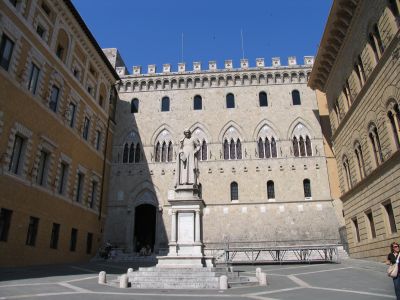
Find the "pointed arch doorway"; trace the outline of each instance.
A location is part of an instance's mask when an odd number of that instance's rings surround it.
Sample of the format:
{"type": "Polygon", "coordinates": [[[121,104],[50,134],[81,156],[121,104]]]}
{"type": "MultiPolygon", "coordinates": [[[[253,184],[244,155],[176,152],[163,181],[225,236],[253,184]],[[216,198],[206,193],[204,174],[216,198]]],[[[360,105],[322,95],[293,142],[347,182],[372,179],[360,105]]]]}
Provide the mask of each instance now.
{"type": "Polygon", "coordinates": [[[156,206],[149,204],[141,204],[136,207],[135,210],[134,238],[135,243],[134,246],[134,251],[139,252],[144,247],[150,246],[152,252],[154,252],[154,249],[156,237],[156,206]]]}

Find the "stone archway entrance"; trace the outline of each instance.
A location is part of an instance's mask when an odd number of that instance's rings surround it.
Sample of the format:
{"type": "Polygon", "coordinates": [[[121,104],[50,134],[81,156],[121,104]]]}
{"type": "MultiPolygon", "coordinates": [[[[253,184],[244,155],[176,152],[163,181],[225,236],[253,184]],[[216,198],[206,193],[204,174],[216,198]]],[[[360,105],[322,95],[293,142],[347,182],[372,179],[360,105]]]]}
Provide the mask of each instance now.
{"type": "Polygon", "coordinates": [[[134,247],[134,251],[139,252],[142,247],[150,246],[152,253],[154,250],[155,241],[156,235],[156,207],[150,204],[143,204],[136,207],[135,210],[134,238],[135,243],[134,247]]]}

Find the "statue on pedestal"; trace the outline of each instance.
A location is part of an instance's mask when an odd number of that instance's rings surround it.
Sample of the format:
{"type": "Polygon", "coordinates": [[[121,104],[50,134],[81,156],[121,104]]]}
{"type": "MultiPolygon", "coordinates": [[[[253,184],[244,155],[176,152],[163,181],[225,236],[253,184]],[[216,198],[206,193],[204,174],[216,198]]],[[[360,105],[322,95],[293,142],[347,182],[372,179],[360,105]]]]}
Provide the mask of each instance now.
{"type": "Polygon", "coordinates": [[[177,170],[176,183],[175,188],[181,185],[192,185],[197,188],[198,166],[198,153],[200,150],[200,143],[197,138],[192,137],[190,130],[185,130],[184,133],[185,137],[179,141],[180,142],[177,160],[177,170]]]}

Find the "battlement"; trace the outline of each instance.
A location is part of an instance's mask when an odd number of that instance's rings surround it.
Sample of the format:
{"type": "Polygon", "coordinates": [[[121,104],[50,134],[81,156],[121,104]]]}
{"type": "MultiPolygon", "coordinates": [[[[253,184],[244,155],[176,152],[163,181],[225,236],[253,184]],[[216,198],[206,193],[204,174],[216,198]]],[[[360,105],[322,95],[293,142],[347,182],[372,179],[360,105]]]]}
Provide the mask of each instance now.
{"type": "MultiPolygon", "coordinates": [[[[240,65],[238,68],[234,68],[233,60],[224,60],[224,69],[218,69],[217,62],[215,61],[208,61],[208,69],[202,70],[202,65],[200,61],[193,62],[192,66],[192,70],[187,70],[186,63],[179,63],[176,72],[172,72],[171,68],[171,64],[162,64],[162,72],[157,72],[157,67],[154,63],[147,66],[147,73],[142,73],[142,66],[133,66],[132,76],[144,75],[167,74],[182,74],[187,73],[208,72],[212,72],[234,70],[255,70],[259,69],[268,68],[265,64],[264,58],[257,58],[256,61],[255,67],[249,67],[249,63],[248,59],[240,59],[240,65]]],[[[303,65],[298,65],[297,60],[295,56],[288,57],[288,62],[286,66],[281,65],[280,57],[272,57],[272,63],[271,68],[277,68],[300,67],[311,67],[314,63],[314,56],[304,56],[303,65]]],[[[119,68],[118,73],[120,76],[129,75],[126,68],[119,68]]]]}

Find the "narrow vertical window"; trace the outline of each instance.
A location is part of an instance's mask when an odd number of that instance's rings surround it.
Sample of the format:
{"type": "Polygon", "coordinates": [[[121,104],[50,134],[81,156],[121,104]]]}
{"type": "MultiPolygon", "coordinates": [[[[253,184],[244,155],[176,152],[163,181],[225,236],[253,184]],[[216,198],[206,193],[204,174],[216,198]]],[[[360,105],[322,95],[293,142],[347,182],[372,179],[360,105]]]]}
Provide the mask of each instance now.
{"type": "Polygon", "coordinates": [[[9,227],[10,229],[12,215],[13,211],[8,209],[2,208],[0,212],[0,241],[7,241],[9,232],[9,227]]]}
{"type": "Polygon", "coordinates": [[[53,222],[52,229],[50,240],[50,248],[55,249],[59,248],[58,247],[59,235],[60,228],[60,224],[54,223],[53,222]]]}
{"type": "Polygon", "coordinates": [[[306,156],[305,146],[304,139],[301,135],[299,139],[299,140],[300,156],[302,157],[306,156]]]}
{"type": "Polygon", "coordinates": [[[393,209],[391,202],[386,202],[388,203],[383,204],[384,209],[387,228],[390,234],[393,234],[397,232],[397,228],[395,219],[393,209]]]}
{"type": "Polygon", "coordinates": [[[15,135],[15,137],[13,149],[9,166],[9,171],[15,174],[20,174],[22,166],[23,154],[25,146],[26,140],[20,136],[19,135],[15,135]]]}
{"type": "Polygon", "coordinates": [[[293,149],[294,155],[295,157],[299,157],[299,146],[298,142],[297,137],[294,137],[293,140],[292,145],[293,143],[293,149]]]}
{"type": "Polygon", "coordinates": [[[346,98],[348,102],[348,107],[350,108],[351,105],[354,99],[353,100],[353,95],[351,91],[348,79],[347,78],[345,82],[345,86],[344,90],[346,98]]]}
{"type": "Polygon", "coordinates": [[[39,219],[31,216],[29,220],[29,222],[26,240],[26,245],[33,246],[35,246],[38,229],[39,223],[39,219]]]}
{"type": "Polygon", "coordinates": [[[204,139],[201,146],[201,160],[203,161],[207,160],[207,143],[204,139]]]}
{"type": "Polygon", "coordinates": [[[238,200],[238,184],[236,182],[232,182],[230,185],[230,189],[231,201],[238,200]]]}
{"type": "Polygon", "coordinates": [[[7,71],[8,71],[14,47],[14,43],[7,35],[3,34],[2,37],[0,45],[0,66],[7,71]]]}
{"type": "Polygon", "coordinates": [[[49,155],[50,154],[45,151],[41,150],[40,152],[40,156],[39,161],[37,173],[36,182],[39,185],[44,186],[46,185],[47,173],[47,168],[49,155]]]}
{"type": "Polygon", "coordinates": [[[277,151],[276,142],[273,136],[271,139],[271,157],[276,158],[277,156],[277,151]]]}
{"type": "Polygon", "coordinates": [[[355,153],[357,161],[358,168],[360,179],[360,180],[364,178],[365,176],[365,168],[363,155],[361,145],[358,143],[357,142],[355,149],[355,153]]]}
{"type": "Polygon", "coordinates": [[[135,98],[135,100],[134,98],[131,102],[131,113],[138,113],[139,107],[139,100],[135,98]]]}
{"type": "Polygon", "coordinates": [[[100,150],[101,140],[101,132],[100,130],[96,130],[95,146],[96,150],[100,150]]]}
{"type": "Polygon", "coordinates": [[[311,184],[309,179],[304,179],[303,181],[304,197],[306,198],[310,198],[312,197],[311,190],[311,184]]]}
{"type": "Polygon", "coordinates": [[[368,211],[367,213],[366,211],[366,216],[368,224],[369,229],[370,237],[374,239],[375,237],[376,239],[376,232],[375,227],[374,220],[373,216],[372,211],[368,211]]]}
{"type": "Polygon", "coordinates": [[[140,145],[138,142],[135,149],[135,163],[139,163],[141,158],[141,150],[140,145]]]}
{"type": "Polygon", "coordinates": [[[161,160],[162,162],[166,162],[167,158],[167,147],[165,141],[164,141],[162,145],[161,160]]]}
{"type": "Polygon", "coordinates": [[[59,97],[59,93],[60,91],[58,87],[54,85],[53,84],[51,91],[50,99],[49,104],[50,109],[55,112],[57,112],[59,97]]]}
{"type": "Polygon", "coordinates": [[[382,55],[385,49],[383,44],[382,40],[377,24],[375,24],[373,28],[374,35],[376,39],[381,55],[382,55]]]}
{"type": "Polygon", "coordinates": [[[265,92],[260,92],[259,95],[259,106],[262,107],[266,107],[268,106],[268,102],[267,95],[265,92]]]}
{"type": "Polygon", "coordinates": [[[262,139],[260,136],[258,143],[258,157],[260,158],[264,158],[264,144],[262,139]]]}
{"type": "Polygon", "coordinates": [[[301,103],[300,94],[298,90],[293,90],[292,93],[292,104],[295,105],[301,105],[301,103]]]}
{"type": "Polygon", "coordinates": [[[312,156],[312,147],[310,138],[307,135],[306,138],[305,144],[306,148],[306,152],[307,156],[312,156]]]}
{"type": "Polygon", "coordinates": [[[169,97],[163,97],[161,103],[161,110],[162,112],[166,112],[170,110],[170,101],[169,97]]]}
{"type": "Polygon", "coordinates": [[[92,181],[92,190],[91,190],[89,206],[91,208],[93,208],[96,201],[97,195],[98,183],[96,181],[92,181]]]}
{"type": "Polygon", "coordinates": [[[73,227],[71,231],[70,246],[70,251],[74,252],[76,249],[77,244],[77,240],[78,230],[74,228],[73,227]]]}
{"type": "Polygon", "coordinates": [[[271,151],[270,142],[268,138],[266,138],[265,141],[265,158],[270,158],[271,156],[271,151]]]}
{"type": "Polygon", "coordinates": [[[352,219],[352,220],[355,236],[355,240],[356,242],[360,242],[360,234],[359,229],[358,222],[356,218],[352,219]]]}
{"type": "Polygon", "coordinates": [[[202,97],[198,95],[197,94],[194,98],[193,103],[193,109],[196,110],[202,110],[202,97]]]}
{"type": "Polygon", "coordinates": [[[155,160],[156,162],[160,162],[160,144],[161,143],[157,142],[155,150],[155,160]]]}
{"type": "Polygon", "coordinates": [[[46,31],[42,25],[38,24],[36,29],[36,33],[42,38],[44,38],[45,33],[46,31]]]}
{"type": "Polygon", "coordinates": [[[375,63],[378,63],[379,59],[379,56],[377,46],[375,40],[375,39],[372,33],[370,33],[368,37],[368,41],[373,51],[375,60],[375,63]]]}
{"type": "Polygon", "coordinates": [[[170,162],[172,161],[173,153],[173,146],[171,140],[168,145],[168,161],[170,162]]]}
{"type": "Polygon", "coordinates": [[[128,152],[129,154],[128,150],[129,151],[128,145],[129,144],[125,143],[123,153],[123,163],[127,163],[128,161],[128,154],[129,156],[128,152]]]}
{"type": "Polygon", "coordinates": [[[233,139],[231,139],[230,144],[230,152],[229,150],[230,154],[229,152],[230,159],[235,159],[236,157],[235,149],[236,151],[235,147],[235,143],[233,139]]]}
{"type": "Polygon", "coordinates": [[[80,172],[78,172],[77,184],[76,191],[76,195],[75,200],[76,202],[80,202],[82,198],[83,191],[84,179],[84,174],[80,172]]]}
{"type": "Polygon", "coordinates": [[[135,152],[134,148],[134,144],[132,143],[131,142],[129,149],[129,157],[128,161],[129,163],[133,163],[134,161],[134,152],[135,152]]]}
{"type": "Polygon", "coordinates": [[[236,158],[238,159],[242,159],[242,150],[241,143],[240,139],[237,139],[236,146],[236,158]]]}
{"type": "Polygon", "coordinates": [[[86,254],[91,254],[92,250],[93,238],[93,234],[91,233],[87,233],[86,246],[86,254]]]}
{"type": "Polygon", "coordinates": [[[229,144],[227,140],[225,138],[223,147],[224,155],[224,159],[227,160],[229,159],[229,144]]]}
{"type": "Polygon", "coordinates": [[[74,127],[75,121],[76,108],[76,104],[72,102],[70,102],[69,105],[68,114],[67,118],[69,122],[69,126],[72,128],[74,127]]]}
{"type": "Polygon", "coordinates": [[[67,163],[63,162],[62,162],[60,166],[60,171],[59,182],[57,190],[60,195],[64,195],[65,194],[66,186],[68,175],[68,171],[69,167],[67,163]]]}
{"type": "Polygon", "coordinates": [[[399,113],[399,109],[397,103],[394,108],[397,116],[395,117],[392,111],[389,111],[387,115],[389,119],[391,126],[396,149],[400,148],[400,140],[399,133],[400,135],[399,121],[399,117],[398,119],[399,113]]]}
{"type": "Polygon", "coordinates": [[[231,93],[230,93],[226,95],[226,108],[235,108],[235,98],[233,94],[231,93]]]}
{"type": "Polygon", "coordinates": [[[32,62],[30,75],[28,83],[28,90],[32,92],[32,94],[36,94],[37,87],[40,71],[40,69],[33,63],[32,62]]]}
{"type": "Polygon", "coordinates": [[[267,196],[269,200],[271,199],[275,199],[275,197],[274,182],[271,180],[270,179],[267,183],[267,196]]]}
{"type": "Polygon", "coordinates": [[[346,185],[348,190],[352,188],[352,183],[350,170],[348,158],[345,155],[343,158],[343,168],[344,174],[346,185]]]}
{"type": "Polygon", "coordinates": [[[90,125],[90,119],[87,117],[85,117],[83,127],[82,137],[86,140],[88,140],[90,125]]]}

